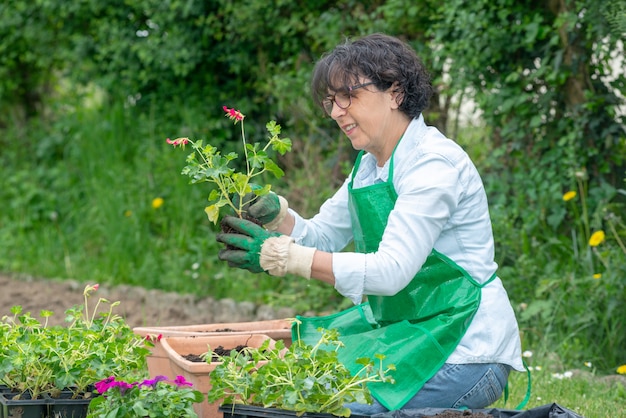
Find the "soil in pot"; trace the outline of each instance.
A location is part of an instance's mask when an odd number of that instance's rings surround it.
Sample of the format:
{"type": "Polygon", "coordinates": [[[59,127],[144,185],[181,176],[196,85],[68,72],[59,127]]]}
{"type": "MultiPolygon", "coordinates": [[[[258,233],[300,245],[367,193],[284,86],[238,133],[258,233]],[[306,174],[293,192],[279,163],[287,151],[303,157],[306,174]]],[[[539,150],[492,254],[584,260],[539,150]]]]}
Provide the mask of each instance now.
{"type": "MultiPolygon", "coordinates": [[[[211,362],[216,362],[220,361],[220,357],[226,356],[230,355],[231,351],[235,350],[236,352],[240,352],[244,350],[247,346],[243,345],[239,345],[233,348],[227,349],[222,346],[219,346],[212,350],[213,354],[211,362]]],[[[187,361],[198,362],[204,362],[206,361],[201,355],[193,354],[182,355],[187,361]]]]}

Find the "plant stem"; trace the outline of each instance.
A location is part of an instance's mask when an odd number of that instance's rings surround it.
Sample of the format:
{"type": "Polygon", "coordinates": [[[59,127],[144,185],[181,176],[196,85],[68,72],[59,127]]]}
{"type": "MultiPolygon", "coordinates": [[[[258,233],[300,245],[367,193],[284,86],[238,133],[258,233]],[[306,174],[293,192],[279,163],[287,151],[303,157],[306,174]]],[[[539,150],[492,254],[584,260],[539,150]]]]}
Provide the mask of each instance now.
{"type": "Polygon", "coordinates": [[[611,231],[619,246],[626,255],[626,247],[624,243],[622,242],[613,222],[609,218],[608,223],[609,227],[611,231]]]}
{"type": "Polygon", "coordinates": [[[245,121],[241,120],[241,134],[244,152],[245,159],[246,163],[246,169],[247,173],[250,173],[250,167],[249,162],[245,136],[244,122],[245,121]]]}

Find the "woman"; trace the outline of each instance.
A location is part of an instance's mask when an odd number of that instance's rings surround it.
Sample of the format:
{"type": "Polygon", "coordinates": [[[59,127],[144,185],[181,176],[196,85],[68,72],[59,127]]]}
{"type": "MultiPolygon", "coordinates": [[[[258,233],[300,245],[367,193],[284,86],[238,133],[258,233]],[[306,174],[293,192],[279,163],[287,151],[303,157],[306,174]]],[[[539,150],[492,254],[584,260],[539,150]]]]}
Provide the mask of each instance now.
{"type": "Polygon", "coordinates": [[[285,199],[274,194],[248,198],[248,214],[262,221],[266,228],[232,217],[225,220],[241,234],[219,234],[218,241],[236,247],[220,251],[220,258],[233,266],[280,276],[290,273],[323,281],[354,302],[355,308],[324,318],[303,318],[305,338],[319,326],[338,328],[346,345],[341,359],[348,368],[354,359],[379,353],[396,366],[395,384],[384,383],[369,385],[375,400],[374,405],[349,404],[354,413],[371,414],[398,409],[433,407],[482,409],[500,398],[511,369],[523,371],[518,326],[506,292],[496,273],[493,238],[486,195],[480,176],[467,154],[455,143],[425,123],[422,114],[432,93],[429,77],[419,58],[407,44],[391,36],[373,34],[337,47],[317,62],[311,82],[314,98],[360,152],[350,176],[332,198],[326,201],[313,219],[304,219],[289,207],[285,199]],[[340,252],[350,241],[355,243],[356,252],[340,252]]]}

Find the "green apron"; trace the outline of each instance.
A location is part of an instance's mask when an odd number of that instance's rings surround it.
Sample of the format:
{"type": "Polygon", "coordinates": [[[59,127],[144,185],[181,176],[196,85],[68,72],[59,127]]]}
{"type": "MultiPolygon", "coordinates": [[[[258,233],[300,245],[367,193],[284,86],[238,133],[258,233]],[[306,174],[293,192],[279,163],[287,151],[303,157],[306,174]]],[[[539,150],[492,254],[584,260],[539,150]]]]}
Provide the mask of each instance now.
{"type": "MultiPolygon", "coordinates": [[[[302,323],[293,326],[292,333],[294,339],[301,338],[305,343],[312,344],[319,341],[320,334],[318,328],[337,329],[345,346],[338,351],[339,360],[354,374],[358,372],[362,366],[356,363],[356,359],[364,357],[374,359],[376,354],[385,354],[383,365],[393,364],[397,369],[392,373],[395,383],[374,383],[367,385],[373,396],[384,406],[390,410],[397,410],[410,400],[441,367],[456,347],[469,326],[480,304],[482,285],[471,278],[467,272],[451,260],[433,249],[423,266],[408,285],[394,296],[367,296],[368,301],[338,313],[321,317],[297,317],[302,323]]],[[[357,158],[349,188],[349,207],[351,214],[355,248],[357,252],[368,253],[377,251],[390,213],[394,207],[397,195],[393,186],[393,155],[390,162],[388,181],[357,189],[352,187],[363,153],[362,151],[357,158]]],[[[494,274],[487,283],[495,278],[494,274]]]]}

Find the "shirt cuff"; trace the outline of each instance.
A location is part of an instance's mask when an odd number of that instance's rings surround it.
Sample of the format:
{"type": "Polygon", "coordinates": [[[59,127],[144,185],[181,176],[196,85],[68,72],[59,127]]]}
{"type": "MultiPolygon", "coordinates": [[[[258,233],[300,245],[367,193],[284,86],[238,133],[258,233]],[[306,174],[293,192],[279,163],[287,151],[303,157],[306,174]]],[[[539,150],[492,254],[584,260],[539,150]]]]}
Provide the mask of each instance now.
{"type": "Polygon", "coordinates": [[[296,212],[293,209],[289,208],[288,211],[294,218],[294,226],[290,234],[290,236],[294,239],[296,243],[300,244],[305,234],[305,223],[302,217],[296,212]]]}
{"type": "Polygon", "coordinates": [[[348,298],[356,305],[362,303],[365,277],[367,272],[366,255],[358,253],[333,253],[333,264],[332,268],[335,279],[335,288],[339,293],[348,298]]]}

